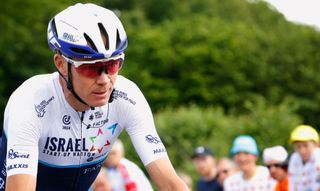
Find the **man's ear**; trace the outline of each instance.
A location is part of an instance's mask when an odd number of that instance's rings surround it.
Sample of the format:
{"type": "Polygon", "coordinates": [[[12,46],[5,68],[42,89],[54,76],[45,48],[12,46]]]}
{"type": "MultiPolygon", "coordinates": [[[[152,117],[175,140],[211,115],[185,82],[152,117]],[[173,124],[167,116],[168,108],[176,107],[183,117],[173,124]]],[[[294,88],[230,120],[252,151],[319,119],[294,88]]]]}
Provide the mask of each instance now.
{"type": "Polygon", "coordinates": [[[64,77],[67,76],[67,66],[66,62],[60,54],[55,54],[53,58],[55,65],[57,69],[64,77]]]}

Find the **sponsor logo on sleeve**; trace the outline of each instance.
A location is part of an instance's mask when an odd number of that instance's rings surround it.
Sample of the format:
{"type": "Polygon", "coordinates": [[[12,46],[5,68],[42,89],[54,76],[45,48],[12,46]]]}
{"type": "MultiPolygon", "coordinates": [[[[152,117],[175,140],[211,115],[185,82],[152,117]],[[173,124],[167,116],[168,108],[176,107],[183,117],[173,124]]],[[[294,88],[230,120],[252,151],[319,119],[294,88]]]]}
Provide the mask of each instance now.
{"type": "Polygon", "coordinates": [[[15,164],[11,165],[8,165],[7,167],[7,171],[14,169],[21,168],[28,168],[28,164],[15,164]]]}
{"type": "Polygon", "coordinates": [[[136,103],[135,101],[130,98],[129,99],[127,94],[128,93],[126,93],[122,91],[116,90],[114,90],[113,97],[115,99],[116,99],[120,98],[129,102],[133,105],[137,104],[136,103]]]}
{"type": "Polygon", "coordinates": [[[11,148],[8,152],[8,159],[24,158],[28,159],[30,155],[30,154],[21,153],[17,152],[12,149],[11,148]]]}
{"type": "Polygon", "coordinates": [[[150,134],[145,137],[147,142],[157,144],[161,142],[158,137],[153,136],[150,134]]]}
{"type": "Polygon", "coordinates": [[[160,149],[155,149],[153,150],[153,154],[158,154],[164,152],[166,152],[166,149],[164,148],[158,148],[160,149]]]}
{"type": "Polygon", "coordinates": [[[47,104],[48,106],[49,104],[54,98],[54,96],[53,96],[47,100],[45,100],[41,101],[41,103],[37,105],[35,105],[35,111],[37,112],[37,116],[39,117],[43,117],[46,112],[45,107],[46,109],[47,104]]]}

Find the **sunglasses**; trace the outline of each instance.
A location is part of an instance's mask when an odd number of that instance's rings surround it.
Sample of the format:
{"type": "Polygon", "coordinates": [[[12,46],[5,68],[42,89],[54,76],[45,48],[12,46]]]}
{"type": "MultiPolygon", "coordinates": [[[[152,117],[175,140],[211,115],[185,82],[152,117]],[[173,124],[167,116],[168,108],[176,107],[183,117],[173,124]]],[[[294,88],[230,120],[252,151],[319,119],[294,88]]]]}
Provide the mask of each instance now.
{"type": "Polygon", "coordinates": [[[102,72],[106,72],[107,74],[112,75],[116,73],[120,70],[124,60],[124,54],[122,53],[118,55],[110,58],[104,59],[93,60],[77,61],[71,59],[63,55],[62,56],[67,62],[74,65],[77,72],[87,77],[93,78],[99,76],[102,72]]]}
{"type": "Polygon", "coordinates": [[[219,173],[227,174],[229,171],[230,170],[225,169],[224,170],[220,170],[219,173]]]}

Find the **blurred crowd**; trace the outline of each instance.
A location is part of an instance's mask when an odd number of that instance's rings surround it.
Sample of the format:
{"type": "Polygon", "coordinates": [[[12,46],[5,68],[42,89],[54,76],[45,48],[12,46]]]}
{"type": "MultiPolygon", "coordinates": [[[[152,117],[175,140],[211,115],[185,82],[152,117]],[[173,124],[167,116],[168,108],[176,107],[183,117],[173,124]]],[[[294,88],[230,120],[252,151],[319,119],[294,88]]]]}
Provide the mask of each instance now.
{"type": "MultiPolygon", "coordinates": [[[[190,190],[203,191],[320,191],[320,159],[319,136],[318,132],[312,127],[307,125],[299,125],[290,133],[290,142],[294,149],[294,153],[289,153],[282,145],[272,145],[266,148],[260,153],[258,147],[256,140],[251,135],[240,135],[235,138],[232,143],[229,156],[218,159],[212,149],[203,145],[196,147],[191,157],[192,164],[199,178],[194,184],[191,176],[179,170],[178,174],[185,182],[189,186],[190,190]],[[262,156],[262,164],[258,164],[259,156],[262,156]]],[[[125,158],[123,145],[120,140],[117,140],[112,149],[101,171],[93,185],[91,190],[96,191],[137,191],[141,190],[146,191],[153,190],[151,185],[144,173],[137,165],[125,158]]]]}
{"type": "Polygon", "coordinates": [[[319,136],[318,132],[312,127],[307,125],[299,125],[290,133],[290,142],[294,148],[294,152],[290,154],[283,146],[279,145],[271,146],[263,149],[262,156],[263,165],[258,165],[259,152],[257,143],[253,137],[249,135],[239,135],[233,141],[230,152],[230,158],[221,158],[217,164],[213,151],[209,148],[204,146],[200,146],[196,148],[192,157],[192,161],[200,177],[195,186],[197,191],[288,191],[320,191],[320,159],[319,136]]]}
{"type": "Polygon", "coordinates": [[[134,163],[126,158],[125,157],[125,152],[124,147],[122,142],[118,138],[115,142],[110,153],[105,161],[101,170],[93,184],[90,190],[97,191],[141,191],[139,190],[148,191],[152,191],[153,189],[148,179],[145,175],[143,171],[134,163]]]}

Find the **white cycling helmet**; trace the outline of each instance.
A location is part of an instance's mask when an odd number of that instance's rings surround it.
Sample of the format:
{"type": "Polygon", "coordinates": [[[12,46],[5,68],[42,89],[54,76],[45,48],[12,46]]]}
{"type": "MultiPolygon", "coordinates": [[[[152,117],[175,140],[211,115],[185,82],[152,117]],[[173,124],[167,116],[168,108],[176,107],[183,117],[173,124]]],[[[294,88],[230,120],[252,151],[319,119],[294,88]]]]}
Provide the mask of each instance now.
{"type": "Polygon", "coordinates": [[[111,11],[105,8],[92,4],[81,4],[79,3],[69,7],[58,14],[50,20],[48,27],[48,43],[51,50],[60,52],[64,55],[71,58],[88,58],[97,59],[108,58],[122,53],[127,47],[127,37],[123,25],[116,15],[111,11]],[[106,38],[106,44],[104,44],[103,36],[106,38]]]}

